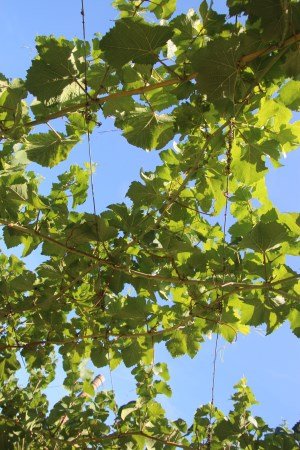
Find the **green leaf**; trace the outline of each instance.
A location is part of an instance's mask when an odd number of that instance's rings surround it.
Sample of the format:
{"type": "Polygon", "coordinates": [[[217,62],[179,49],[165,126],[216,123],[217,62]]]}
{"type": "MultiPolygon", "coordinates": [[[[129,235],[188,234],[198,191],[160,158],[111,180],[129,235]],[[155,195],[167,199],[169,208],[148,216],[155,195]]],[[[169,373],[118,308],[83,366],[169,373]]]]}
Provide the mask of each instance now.
{"type": "Polygon", "coordinates": [[[178,357],[187,353],[187,348],[186,335],[180,331],[176,331],[173,335],[173,336],[166,344],[166,346],[170,353],[172,357],[178,357]]]}
{"type": "Polygon", "coordinates": [[[122,420],[124,421],[128,415],[129,415],[133,412],[137,410],[137,407],[136,402],[132,401],[130,401],[130,402],[122,406],[119,410],[119,412],[118,412],[122,420]]]}
{"type": "Polygon", "coordinates": [[[289,312],[288,320],[289,318],[291,328],[293,332],[296,336],[300,338],[300,311],[297,309],[292,309],[290,313],[289,312]]]}
{"type": "Polygon", "coordinates": [[[208,96],[211,101],[218,100],[223,97],[233,100],[236,98],[239,73],[237,64],[240,55],[239,50],[239,40],[234,37],[230,39],[217,38],[212,41],[208,42],[207,46],[199,49],[192,55],[191,60],[193,69],[197,72],[197,79],[200,91],[208,96]]]}
{"type": "Polygon", "coordinates": [[[39,56],[34,60],[33,60],[31,68],[28,70],[26,84],[27,89],[41,101],[47,101],[60,95],[66,86],[72,84],[77,75],[76,68],[71,60],[71,55],[73,47],[72,43],[62,38],[56,39],[53,37],[39,37],[37,40],[37,48],[39,56]]]}
{"type": "Polygon", "coordinates": [[[250,248],[256,251],[265,252],[272,249],[277,246],[277,245],[286,241],[289,239],[287,228],[283,225],[277,222],[272,222],[266,223],[260,222],[243,238],[239,244],[241,248],[250,248]]]}
{"type": "Polygon", "coordinates": [[[15,372],[20,368],[20,364],[18,360],[17,359],[15,354],[9,355],[7,354],[5,359],[1,359],[4,357],[2,356],[1,355],[0,368],[0,381],[6,380],[15,372]]]}
{"type": "Polygon", "coordinates": [[[206,0],[203,0],[200,5],[199,9],[203,22],[203,26],[204,26],[208,35],[212,35],[213,36],[221,32],[223,27],[224,27],[226,16],[225,14],[219,14],[215,11],[212,8],[212,3],[209,8],[206,0]]]}
{"type": "Polygon", "coordinates": [[[82,243],[94,241],[99,241],[101,242],[109,240],[117,236],[117,230],[113,227],[109,226],[107,220],[100,217],[89,214],[85,215],[86,220],[81,223],[76,223],[68,226],[66,230],[68,237],[68,242],[73,244],[78,243],[82,243]]]}
{"type": "Polygon", "coordinates": [[[61,110],[77,103],[84,102],[85,98],[84,92],[80,86],[76,82],[72,82],[63,88],[62,92],[57,96],[46,101],[40,101],[36,99],[32,102],[30,106],[31,110],[34,114],[36,119],[44,120],[51,113],[56,113],[61,110]]]}
{"type": "Polygon", "coordinates": [[[295,50],[289,51],[286,56],[286,60],[283,66],[284,69],[286,73],[286,76],[293,78],[296,80],[300,80],[300,50],[298,45],[295,50]]]}
{"type": "Polygon", "coordinates": [[[22,105],[22,100],[27,94],[26,89],[24,83],[21,79],[16,79],[9,83],[5,83],[3,88],[1,90],[1,83],[0,86],[0,113],[1,133],[6,132],[4,133],[8,135],[13,138],[19,138],[20,134],[22,135],[21,129],[18,132],[18,127],[22,119],[27,119],[26,113],[27,109],[23,103],[22,105]]]}
{"type": "Polygon", "coordinates": [[[190,329],[184,332],[178,330],[173,334],[171,338],[166,344],[166,346],[173,358],[174,357],[178,357],[187,353],[190,357],[194,357],[197,353],[200,347],[199,340],[199,335],[198,330],[195,331],[194,327],[190,327],[190,329]]]}
{"type": "Polygon", "coordinates": [[[163,380],[167,381],[171,378],[170,377],[168,370],[168,367],[166,363],[158,363],[154,365],[153,370],[154,374],[157,375],[163,379],[163,380]]]}
{"type": "Polygon", "coordinates": [[[234,193],[234,195],[230,196],[230,202],[245,202],[249,201],[252,197],[252,195],[249,187],[247,186],[240,186],[234,193]]]}
{"type": "Polygon", "coordinates": [[[123,361],[126,367],[131,367],[134,365],[139,363],[141,359],[143,353],[142,349],[136,340],[134,340],[130,345],[123,348],[122,349],[121,353],[122,355],[123,361]]]}
{"type": "Polygon", "coordinates": [[[249,142],[249,144],[245,147],[233,145],[232,152],[232,162],[231,167],[232,171],[235,175],[235,179],[247,186],[251,186],[255,185],[258,181],[265,177],[267,170],[265,163],[262,158],[262,149],[254,142],[249,142]]]}
{"type": "Polygon", "coordinates": [[[148,7],[149,11],[153,12],[158,19],[168,19],[174,12],[176,8],[176,6],[177,0],[158,0],[154,2],[150,2],[148,7]]]}
{"type": "Polygon", "coordinates": [[[121,67],[130,61],[143,64],[154,64],[158,58],[158,51],[172,36],[172,31],[168,26],[151,25],[133,19],[126,18],[117,21],[114,27],[104,36],[100,42],[100,46],[108,63],[117,68],[121,67]]]}
{"type": "Polygon", "coordinates": [[[291,80],[281,88],[279,95],[279,98],[282,103],[286,106],[294,110],[295,111],[299,111],[300,109],[300,81],[297,81],[291,80]]]}
{"type": "Polygon", "coordinates": [[[163,381],[155,381],[154,386],[155,389],[158,394],[161,394],[166,396],[170,398],[171,396],[172,398],[172,391],[169,385],[163,381]]]}
{"type": "Polygon", "coordinates": [[[118,77],[114,74],[111,74],[107,65],[100,63],[95,63],[88,67],[87,76],[87,84],[98,93],[106,92],[107,87],[117,86],[119,81],[118,77]]]}
{"type": "Polygon", "coordinates": [[[137,206],[149,205],[155,202],[157,197],[159,193],[152,184],[146,186],[139,182],[135,181],[133,181],[130,186],[126,194],[126,196],[130,198],[134,203],[137,206]]]}
{"type": "Polygon", "coordinates": [[[107,357],[107,350],[103,344],[99,342],[97,342],[93,347],[91,351],[91,359],[93,364],[98,368],[106,366],[108,362],[107,357]]]}
{"type": "Polygon", "coordinates": [[[236,314],[235,313],[234,309],[230,308],[225,311],[223,311],[222,316],[222,322],[219,326],[221,334],[228,342],[232,342],[236,339],[238,330],[239,330],[239,320],[236,314]]]}
{"type": "Polygon", "coordinates": [[[148,150],[163,148],[173,137],[175,132],[174,131],[173,120],[171,116],[166,114],[158,114],[145,108],[137,108],[134,113],[127,115],[125,119],[116,121],[116,125],[123,130],[123,134],[129,143],[135,146],[148,150]]]}
{"type": "Polygon", "coordinates": [[[97,119],[97,115],[95,114],[91,114],[90,118],[91,120],[87,123],[86,121],[83,113],[73,113],[68,115],[68,123],[66,124],[66,128],[67,134],[73,136],[77,135],[79,140],[81,136],[81,135],[86,134],[89,129],[90,134],[91,133],[96,125],[97,119]]]}
{"type": "Polygon", "coordinates": [[[60,181],[59,190],[63,190],[68,189],[72,193],[73,199],[72,207],[75,208],[79,205],[83,204],[87,199],[89,183],[90,175],[90,169],[81,167],[76,165],[71,165],[69,172],[66,172],[58,177],[60,181]]]}
{"type": "Polygon", "coordinates": [[[274,131],[279,131],[281,126],[287,124],[291,120],[292,116],[292,112],[286,107],[282,104],[272,99],[264,99],[261,101],[261,105],[257,114],[258,119],[257,124],[259,127],[264,126],[271,126],[274,131]]]}
{"type": "Polygon", "coordinates": [[[299,4],[296,2],[291,2],[283,5],[280,0],[266,0],[262,2],[259,0],[250,0],[245,8],[249,16],[251,22],[259,21],[260,26],[262,33],[262,40],[267,42],[272,41],[280,41],[281,37],[289,36],[300,30],[299,21],[299,4]]]}
{"type": "Polygon", "coordinates": [[[88,380],[84,380],[83,385],[83,392],[86,394],[90,396],[94,396],[95,395],[95,391],[93,386],[91,382],[88,380]]]}
{"type": "Polygon", "coordinates": [[[144,94],[145,99],[150,103],[153,110],[157,111],[161,111],[171,107],[173,105],[178,104],[176,96],[171,93],[166,91],[163,89],[154,89],[154,90],[146,94],[144,94]]]}
{"type": "Polygon", "coordinates": [[[145,299],[141,297],[130,297],[128,296],[124,303],[120,312],[118,312],[118,316],[123,318],[126,317],[130,319],[130,318],[135,320],[138,319],[142,319],[146,320],[147,315],[148,315],[151,310],[150,305],[147,305],[147,303],[145,299]]]}
{"type": "Polygon", "coordinates": [[[103,112],[105,116],[105,117],[112,116],[116,116],[123,113],[127,113],[135,109],[135,103],[132,97],[127,97],[121,98],[123,97],[119,98],[118,98],[110,100],[105,103],[103,107],[103,112]]]}
{"type": "Polygon", "coordinates": [[[14,279],[12,284],[11,285],[11,289],[17,291],[25,291],[32,290],[33,286],[34,283],[36,278],[34,273],[28,271],[24,271],[23,273],[15,278],[14,279]]]}
{"type": "Polygon", "coordinates": [[[23,148],[27,153],[28,158],[32,161],[37,163],[45,167],[53,167],[67,158],[71,150],[78,142],[78,136],[67,136],[62,133],[58,133],[50,131],[49,133],[41,133],[30,135],[27,137],[23,145],[23,148]]]}
{"type": "Polygon", "coordinates": [[[112,3],[113,7],[117,8],[120,12],[121,17],[132,17],[137,12],[136,10],[136,6],[140,6],[134,2],[126,0],[114,0],[112,3]]]}

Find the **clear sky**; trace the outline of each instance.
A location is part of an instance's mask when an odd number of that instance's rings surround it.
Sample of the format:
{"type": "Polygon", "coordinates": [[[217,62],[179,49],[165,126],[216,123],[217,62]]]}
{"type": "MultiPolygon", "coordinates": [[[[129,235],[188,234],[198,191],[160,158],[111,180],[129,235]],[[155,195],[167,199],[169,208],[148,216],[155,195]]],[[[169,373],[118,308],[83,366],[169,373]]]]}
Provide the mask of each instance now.
{"type": "MultiPolygon", "coordinates": [[[[300,407],[297,399],[300,386],[300,353],[297,339],[291,332],[287,324],[268,337],[263,335],[262,330],[253,330],[249,336],[239,336],[237,342],[231,345],[221,341],[219,348],[215,399],[216,405],[227,410],[230,404],[228,400],[232,392],[232,387],[244,374],[261,404],[255,408],[255,413],[262,415],[273,426],[286,419],[291,427],[300,417],[300,407]]],[[[45,35],[52,34],[56,36],[62,35],[68,38],[81,37],[81,0],[26,0],[2,0],[1,5],[0,53],[1,59],[0,72],[11,78],[24,77],[35,54],[34,37],[39,34],[45,35]]],[[[140,168],[150,170],[159,162],[158,153],[148,152],[132,147],[124,140],[119,132],[115,130],[112,120],[106,120],[101,128],[95,131],[92,138],[93,159],[98,165],[95,180],[97,210],[101,212],[108,204],[123,201],[130,182],[139,177],[140,168]]],[[[192,360],[186,357],[172,360],[164,348],[158,348],[156,362],[166,360],[169,365],[174,396],[164,403],[171,417],[183,416],[189,418],[196,407],[210,400],[213,348],[214,340],[206,342],[196,358],[192,360]]],[[[299,211],[299,180],[300,152],[293,152],[283,161],[284,167],[272,171],[268,177],[268,183],[271,199],[281,211],[299,211]]],[[[86,10],[87,34],[89,38],[96,32],[105,33],[112,25],[117,13],[110,5],[110,0],[85,0],[86,10]]],[[[70,160],[51,170],[34,166],[37,171],[45,177],[44,187],[45,191],[55,179],[56,175],[63,172],[70,162],[80,164],[88,160],[88,151],[85,141],[72,151],[70,160]]],[[[130,373],[122,367],[112,374],[114,388],[121,403],[135,398],[134,387],[130,380],[130,373]]],[[[48,390],[49,398],[52,404],[64,393],[61,388],[63,375],[59,369],[57,378],[48,390]]],[[[199,0],[178,0],[179,12],[185,12],[190,8],[198,8],[199,0]]],[[[28,266],[33,267],[39,262],[38,256],[31,256],[27,260],[28,266]]],[[[220,11],[224,11],[224,0],[216,0],[213,5],[220,11]]],[[[107,381],[104,388],[111,388],[109,374],[104,370],[107,381]]],[[[293,262],[295,268],[299,270],[300,262],[293,262]]]]}

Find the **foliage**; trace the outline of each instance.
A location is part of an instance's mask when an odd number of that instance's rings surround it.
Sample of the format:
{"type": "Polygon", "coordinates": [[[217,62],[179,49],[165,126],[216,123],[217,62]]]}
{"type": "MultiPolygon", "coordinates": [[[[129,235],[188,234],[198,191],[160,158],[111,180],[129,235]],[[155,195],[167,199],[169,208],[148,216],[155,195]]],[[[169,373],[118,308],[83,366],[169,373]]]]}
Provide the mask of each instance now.
{"type": "Polygon", "coordinates": [[[269,199],[265,181],[270,165],[280,167],[280,158],[299,146],[300,123],[292,120],[293,112],[300,109],[299,68],[300,2],[291,0],[228,0],[229,16],[218,14],[203,0],[198,11],[176,16],[176,0],[137,1],[115,0],[113,4],[120,14],[110,31],[102,38],[96,35],[92,42],[41,36],[37,38],[37,54],[28,70],[26,80],[9,80],[2,74],[0,78],[0,132],[2,143],[0,155],[0,218],[5,246],[9,249],[22,245],[24,258],[38,248],[46,259],[32,272],[15,256],[0,255],[1,332],[0,337],[1,412],[0,417],[1,448],[107,448],[148,449],[195,448],[299,449],[299,430],[290,431],[284,427],[270,429],[261,418],[251,416],[250,409],[256,400],[243,379],[237,386],[233,398],[233,408],[226,416],[212,404],[199,407],[190,425],[182,419],[170,422],[156,397],[170,394],[167,365],[154,361],[154,345],[164,344],[173,358],[187,354],[194,358],[207,334],[218,333],[231,343],[238,333],[248,333],[251,326],[265,324],[268,334],[288,320],[295,336],[300,336],[299,276],[287,262],[287,255],[299,255],[300,215],[295,212],[280,212],[269,199]],[[48,195],[41,195],[38,175],[32,171],[31,161],[50,168],[66,159],[84,134],[93,132],[100,114],[112,117],[129,143],[147,150],[160,150],[161,164],[130,185],[126,202],[111,205],[98,215],[82,211],[87,197],[90,168],[73,165],[59,176],[48,195]],[[109,365],[114,370],[122,361],[136,380],[137,398],[122,407],[116,404],[113,392],[103,390],[96,394],[90,384],[92,374],[81,366],[88,359],[98,368],[109,365]],[[48,412],[48,401],[44,391],[55,376],[57,352],[62,356],[66,377],[64,383],[70,392],[48,412]],[[23,389],[17,384],[20,356],[25,362],[30,379],[23,389]],[[50,121],[62,118],[66,131],[57,133],[50,121]],[[228,231],[224,225],[224,212],[233,219],[228,231]],[[128,295],[128,285],[135,294],[128,295]],[[31,94],[36,99],[29,105],[31,94]],[[179,142],[170,146],[172,138],[179,142]]]}

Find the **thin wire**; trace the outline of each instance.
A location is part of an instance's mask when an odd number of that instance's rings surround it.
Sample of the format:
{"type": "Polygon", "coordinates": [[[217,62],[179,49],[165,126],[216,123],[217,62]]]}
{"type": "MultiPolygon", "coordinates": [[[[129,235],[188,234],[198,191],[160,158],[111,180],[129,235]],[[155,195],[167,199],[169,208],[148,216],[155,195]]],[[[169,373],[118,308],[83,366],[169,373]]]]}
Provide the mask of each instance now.
{"type": "MultiPolygon", "coordinates": [[[[214,405],[215,386],[216,376],[216,365],[218,350],[218,346],[220,334],[219,327],[218,328],[215,343],[214,349],[213,364],[212,380],[211,395],[211,407],[215,406],[214,405]]],[[[228,203],[228,199],[226,196],[226,200],[224,216],[224,223],[223,228],[224,238],[225,240],[226,225],[227,219],[228,203]]],[[[224,305],[220,304],[220,312],[219,323],[222,319],[222,314],[223,306],[224,305]]],[[[227,174],[226,189],[226,193],[228,193],[228,181],[229,177],[227,174]]],[[[224,284],[225,274],[225,270],[223,273],[223,282],[224,284]]],[[[223,265],[225,264],[225,260],[223,255],[223,265]]],[[[222,294],[223,296],[223,291],[222,294]]]]}
{"type": "MultiPolygon", "coordinates": [[[[224,215],[223,232],[223,283],[225,282],[226,268],[226,259],[225,254],[226,236],[227,222],[228,210],[228,204],[229,182],[229,173],[227,173],[226,180],[226,189],[225,193],[226,199],[224,215]]],[[[220,333],[219,329],[218,329],[216,337],[214,352],[213,365],[212,387],[211,392],[211,400],[212,406],[214,403],[215,384],[216,372],[216,363],[218,348],[218,344],[220,333]]],[[[224,305],[220,304],[220,316],[219,321],[223,320],[222,319],[222,311],[224,305]]],[[[222,294],[223,296],[223,291],[222,294]]]]}
{"type": "MultiPolygon", "coordinates": [[[[15,337],[16,344],[19,345],[19,341],[17,336],[16,329],[14,324],[12,324],[12,327],[15,337]]],[[[23,365],[24,370],[26,370],[26,365],[25,360],[20,350],[19,354],[23,365]]]]}
{"type": "MultiPolygon", "coordinates": [[[[86,46],[87,42],[86,37],[86,28],[85,13],[85,9],[84,0],[81,0],[81,8],[82,24],[82,28],[84,47],[84,89],[85,93],[86,103],[85,119],[87,127],[88,152],[89,157],[90,175],[91,190],[92,194],[93,210],[95,217],[97,213],[96,210],[95,192],[94,187],[94,183],[92,165],[92,154],[90,134],[89,125],[89,113],[88,109],[89,105],[88,99],[89,99],[87,79],[87,55],[86,46]]],[[[99,237],[98,228],[98,222],[96,221],[97,233],[99,237]]]]}
{"type": "MultiPolygon", "coordinates": [[[[232,151],[232,146],[234,138],[234,129],[233,120],[231,120],[229,126],[228,145],[226,153],[226,176],[225,201],[224,219],[223,226],[223,284],[225,283],[225,279],[226,275],[227,267],[225,251],[226,247],[226,238],[227,226],[228,210],[229,200],[228,202],[229,192],[229,179],[231,171],[232,151]]],[[[214,406],[215,398],[215,394],[216,376],[218,348],[220,335],[219,325],[218,327],[215,343],[213,355],[212,385],[211,390],[211,401],[210,418],[210,422],[208,430],[208,450],[212,449],[211,448],[212,434],[212,411],[214,406]]],[[[223,307],[223,303],[221,299],[219,307],[220,314],[218,323],[220,323],[222,319],[223,307]]],[[[222,290],[222,297],[223,295],[223,288],[222,290]]]]}
{"type": "MultiPolygon", "coordinates": [[[[98,240],[100,240],[98,222],[96,217],[97,213],[95,197],[95,193],[93,176],[92,163],[92,152],[90,135],[89,124],[90,120],[89,107],[89,99],[87,79],[87,57],[86,46],[87,42],[86,37],[86,30],[85,9],[85,5],[84,0],[81,0],[82,31],[83,36],[84,48],[84,87],[86,102],[85,119],[87,127],[87,134],[88,148],[90,171],[90,178],[92,197],[93,206],[93,210],[95,218],[96,229],[98,240]]],[[[108,344],[108,354],[107,352],[109,372],[111,388],[115,400],[115,393],[112,375],[111,363],[110,352],[110,347],[108,344]]],[[[118,408],[116,404],[115,411],[115,415],[117,415],[118,408]]]]}
{"type": "MultiPolygon", "coordinates": [[[[115,406],[114,409],[115,417],[117,420],[118,408],[118,407],[116,403],[116,397],[113,380],[112,373],[111,364],[111,360],[110,351],[111,349],[109,344],[108,346],[108,350],[107,355],[109,372],[111,387],[114,397],[114,402],[115,406]]],[[[109,341],[107,338],[107,342],[109,343],[109,341]]]]}
{"type": "Polygon", "coordinates": [[[111,357],[110,352],[111,348],[109,344],[110,344],[109,338],[108,336],[106,340],[107,344],[107,355],[109,374],[110,382],[111,386],[111,390],[113,394],[114,402],[113,412],[115,416],[115,425],[118,432],[119,432],[118,412],[119,409],[116,400],[116,396],[112,374],[111,361],[111,357]]]}

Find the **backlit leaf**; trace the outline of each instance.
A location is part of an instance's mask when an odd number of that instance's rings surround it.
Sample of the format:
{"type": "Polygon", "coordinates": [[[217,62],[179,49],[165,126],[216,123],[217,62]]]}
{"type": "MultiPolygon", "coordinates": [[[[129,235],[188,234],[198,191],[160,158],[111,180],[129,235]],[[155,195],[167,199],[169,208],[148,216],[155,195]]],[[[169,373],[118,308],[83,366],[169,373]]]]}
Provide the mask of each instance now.
{"type": "Polygon", "coordinates": [[[52,167],[56,165],[67,158],[69,153],[78,142],[78,138],[75,136],[68,137],[61,133],[48,132],[50,133],[44,133],[34,134],[27,137],[23,147],[26,152],[29,159],[45,167],[52,167]]]}
{"type": "Polygon", "coordinates": [[[154,64],[157,60],[158,51],[172,36],[172,31],[168,26],[151,25],[132,19],[122,19],[116,22],[115,27],[110,30],[102,39],[100,43],[100,47],[103,51],[107,62],[115,67],[120,67],[131,61],[143,64],[154,64]]]}

